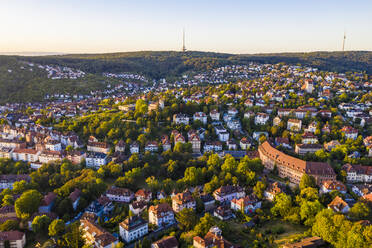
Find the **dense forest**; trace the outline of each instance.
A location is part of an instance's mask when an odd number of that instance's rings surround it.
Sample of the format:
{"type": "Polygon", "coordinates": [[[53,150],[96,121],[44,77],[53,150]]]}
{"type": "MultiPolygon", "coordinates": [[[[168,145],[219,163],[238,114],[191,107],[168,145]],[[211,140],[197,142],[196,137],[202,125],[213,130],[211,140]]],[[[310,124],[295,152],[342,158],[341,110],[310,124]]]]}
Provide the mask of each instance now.
{"type": "Polygon", "coordinates": [[[280,63],[308,65],[324,70],[340,72],[353,71],[362,71],[372,75],[372,52],[364,51],[295,53],[240,55],[217,53],[189,51],[184,53],[171,51],[158,52],[152,51],[116,53],[104,54],[80,54],[26,57],[18,56],[0,56],[0,102],[39,101],[47,94],[56,93],[87,93],[91,90],[103,89],[104,80],[102,76],[103,72],[117,73],[122,72],[137,73],[154,79],[167,78],[176,78],[189,71],[205,71],[219,66],[233,64],[246,64],[250,62],[267,63],[280,63]],[[75,80],[66,79],[56,80],[48,79],[45,72],[37,68],[31,71],[22,68],[23,61],[46,65],[61,65],[81,70],[87,73],[86,77],[75,80]]]}

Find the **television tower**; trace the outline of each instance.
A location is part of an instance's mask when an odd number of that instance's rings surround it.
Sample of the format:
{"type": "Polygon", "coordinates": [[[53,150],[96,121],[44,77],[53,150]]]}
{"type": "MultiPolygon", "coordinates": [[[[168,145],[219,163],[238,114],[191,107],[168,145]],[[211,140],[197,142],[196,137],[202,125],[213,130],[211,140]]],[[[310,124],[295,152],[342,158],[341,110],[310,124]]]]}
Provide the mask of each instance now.
{"type": "Polygon", "coordinates": [[[185,39],[185,28],[183,28],[183,41],[182,52],[186,52],[185,39]]]}
{"type": "Polygon", "coordinates": [[[343,40],[342,51],[344,51],[345,47],[346,33],[344,32],[343,40]]]}

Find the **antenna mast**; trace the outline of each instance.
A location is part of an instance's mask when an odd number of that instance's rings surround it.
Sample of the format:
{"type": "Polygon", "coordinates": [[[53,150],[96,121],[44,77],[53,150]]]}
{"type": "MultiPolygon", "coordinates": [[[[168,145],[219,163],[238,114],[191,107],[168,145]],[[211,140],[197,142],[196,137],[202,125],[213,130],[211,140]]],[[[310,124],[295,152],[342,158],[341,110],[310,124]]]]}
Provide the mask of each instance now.
{"type": "Polygon", "coordinates": [[[345,45],[346,35],[345,31],[344,33],[343,40],[342,51],[344,51],[345,45]]]}
{"type": "Polygon", "coordinates": [[[182,52],[186,52],[185,39],[185,28],[183,28],[183,41],[182,52]]]}

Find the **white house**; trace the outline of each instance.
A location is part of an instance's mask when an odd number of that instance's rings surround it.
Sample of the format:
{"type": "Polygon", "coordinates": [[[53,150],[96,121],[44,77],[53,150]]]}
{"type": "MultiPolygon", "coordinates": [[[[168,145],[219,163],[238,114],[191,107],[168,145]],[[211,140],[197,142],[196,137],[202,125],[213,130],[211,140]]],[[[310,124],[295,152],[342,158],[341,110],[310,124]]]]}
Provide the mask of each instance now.
{"type": "Polygon", "coordinates": [[[86,156],[86,166],[92,168],[98,169],[100,166],[105,165],[108,163],[108,158],[107,154],[102,153],[88,152],[86,156]]]}
{"type": "Polygon", "coordinates": [[[218,121],[220,118],[220,113],[216,110],[215,109],[210,112],[210,116],[213,121],[218,121]]]}
{"type": "Polygon", "coordinates": [[[197,120],[204,124],[204,125],[207,124],[207,115],[203,112],[196,112],[193,116],[193,120],[195,121],[197,120]]]}
{"type": "Polygon", "coordinates": [[[137,216],[133,216],[126,219],[122,222],[119,225],[119,230],[120,236],[125,242],[129,243],[135,240],[139,239],[144,236],[148,233],[148,223],[144,220],[141,218],[137,216]]]}
{"type": "Polygon", "coordinates": [[[336,196],[331,203],[328,204],[328,209],[332,209],[334,212],[347,213],[350,209],[349,205],[340,197],[338,196],[336,196]]]}
{"type": "Polygon", "coordinates": [[[261,201],[258,200],[256,196],[252,194],[239,199],[234,198],[234,199],[231,200],[231,209],[235,210],[236,211],[244,211],[244,213],[249,213],[257,211],[255,210],[261,208],[261,201]]]}
{"type": "Polygon", "coordinates": [[[184,114],[180,114],[182,113],[173,115],[173,122],[176,124],[181,124],[188,125],[189,123],[189,117],[184,114]]]}
{"type": "Polygon", "coordinates": [[[150,141],[146,143],[145,147],[145,151],[153,152],[157,152],[158,150],[158,143],[155,141],[150,141]]]}
{"type": "Polygon", "coordinates": [[[133,142],[130,146],[130,150],[131,154],[138,153],[139,153],[140,147],[139,149],[139,144],[137,142],[133,142]]]}
{"type": "Polygon", "coordinates": [[[116,188],[112,187],[106,191],[106,196],[112,201],[127,203],[131,202],[134,198],[134,194],[130,189],[122,188],[116,188]]]}
{"type": "Polygon", "coordinates": [[[6,247],[6,242],[8,242],[9,246],[7,247],[16,248],[21,248],[25,247],[26,243],[26,237],[25,233],[19,231],[13,230],[15,231],[8,231],[0,232],[0,247],[6,247]]]}
{"type": "Polygon", "coordinates": [[[347,190],[346,186],[342,183],[338,181],[328,180],[329,181],[325,181],[321,184],[320,191],[319,189],[320,194],[323,194],[331,192],[335,190],[338,191],[343,194],[346,194],[347,190]]]}
{"type": "Polygon", "coordinates": [[[11,156],[13,160],[18,161],[32,162],[36,162],[40,159],[39,158],[40,151],[38,151],[34,149],[29,149],[15,148],[12,153],[11,156]]]}
{"type": "Polygon", "coordinates": [[[358,136],[358,130],[350,126],[344,126],[341,130],[342,134],[343,132],[344,134],[347,139],[351,139],[355,140],[358,136]]]}
{"type": "Polygon", "coordinates": [[[179,212],[185,208],[191,208],[195,210],[196,208],[196,202],[189,191],[185,191],[187,192],[179,193],[177,194],[172,197],[172,207],[173,209],[176,213],[179,212]]]}
{"type": "Polygon", "coordinates": [[[244,191],[240,186],[230,185],[225,185],[227,186],[222,186],[214,191],[213,194],[214,197],[216,201],[223,202],[230,202],[232,199],[237,198],[241,198],[245,196],[245,192],[244,191]]]}
{"type": "Polygon", "coordinates": [[[171,207],[166,203],[162,203],[155,206],[151,206],[149,209],[149,223],[153,224],[160,227],[161,226],[171,224],[175,222],[174,213],[171,207]]]}
{"type": "Polygon", "coordinates": [[[46,163],[58,161],[63,159],[62,153],[59,151],[49,150],[45,150],[41,152],[39,156],[39,162],[42,163],[46,163]]]}
{"type": "Polygon", "coordinates": [[[50,140],[45,144],[45,148],[48,150],[55,151],[60,151],[62,150],[62,146],[60,142],[56,140],[50,140]]]}
{"type": "Polygon", "coordinates": [[[302,121],[297,119],[289,119],[287,123],[287,130],[292,131],[293,131],[297,132],[301,130],[302,126],[302,121]]]}
{"type": "Polygon", "coordinates": [[[255,120],[254,121],[256,125],[264,125],[268,122],[269,118],[269,115],[265,113],[257,113],[255,117],[255,120]]]}

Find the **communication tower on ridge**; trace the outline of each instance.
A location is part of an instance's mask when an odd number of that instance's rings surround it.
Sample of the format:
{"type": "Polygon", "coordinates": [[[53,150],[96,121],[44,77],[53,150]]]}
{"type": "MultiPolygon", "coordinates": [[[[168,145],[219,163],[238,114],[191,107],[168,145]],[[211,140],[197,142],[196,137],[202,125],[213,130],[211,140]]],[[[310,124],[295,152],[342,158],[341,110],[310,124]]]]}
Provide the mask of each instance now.
{"type": "Polygon", "coordinates": [[[344,50],[345,48],[345,43],[346,37],[346,33],[344,32],[343,40],[342,51],[346,51],[344,50]]]}
{"type": "Polygon", "coordinates": [[[185,30],[183,27],[183,41],[182,52],[186,52],[185,39],[185,30]]]}

